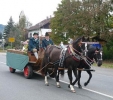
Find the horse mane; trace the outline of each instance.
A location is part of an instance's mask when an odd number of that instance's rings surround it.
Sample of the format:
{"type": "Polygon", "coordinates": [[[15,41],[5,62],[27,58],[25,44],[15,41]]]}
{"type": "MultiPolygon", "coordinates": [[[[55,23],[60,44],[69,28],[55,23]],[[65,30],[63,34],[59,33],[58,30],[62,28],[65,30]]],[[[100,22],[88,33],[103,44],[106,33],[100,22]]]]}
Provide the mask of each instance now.
{"type": "Polygon", "coordinates": [[[91,47],[88,48],[88,53],[95,53],[96,48],[91,46],[91,47]]]}
{"type": "Polygon", "coordinates": [[[82,39],[82,37],[80,37],[75,40],[73,40],[73,44],[78,44],[82,39]]]}
{"type": "Polygon", "coordinates": [[[80,37],[78,38],[75,40],[74,40],[72,44],[73,48],[79,52],[82,52],[82,50],[80,46],[79,45],[80,41],[81,43],[82,37],[80,37]]]}

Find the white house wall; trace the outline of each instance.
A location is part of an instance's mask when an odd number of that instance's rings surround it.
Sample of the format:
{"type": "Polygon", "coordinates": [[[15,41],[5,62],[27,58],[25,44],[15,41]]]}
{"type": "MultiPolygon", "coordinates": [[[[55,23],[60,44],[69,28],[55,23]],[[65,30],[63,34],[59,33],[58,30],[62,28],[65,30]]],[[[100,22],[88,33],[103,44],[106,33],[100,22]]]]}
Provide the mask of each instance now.
{"type": "Polygon", "coordinates": [[[36,33],[34,32],[39,33],[39,36],[45,36],[46,31],[47,32],[51,32],[51,29],[40,29],[42,30],[37,30],[29,31],[28,34],[28,38],[30,38],[30,35],[31,33],[33,38],[33,33],[36,33]]]}
{"type": "Polygon", "coordinates": [[[51,29],[41,29],[40,36],[45,36],[46,31],[47,32],[51,32],[51,29]]]}
{"type": "Polygon", "coordinates": [[[33,38],[33,33],[38,32],[40,31],[37,30],[32,30],[34,31],[29,31],[28,34],[28,38],[32,37],[30,36],[31,34],[33,38]]]}

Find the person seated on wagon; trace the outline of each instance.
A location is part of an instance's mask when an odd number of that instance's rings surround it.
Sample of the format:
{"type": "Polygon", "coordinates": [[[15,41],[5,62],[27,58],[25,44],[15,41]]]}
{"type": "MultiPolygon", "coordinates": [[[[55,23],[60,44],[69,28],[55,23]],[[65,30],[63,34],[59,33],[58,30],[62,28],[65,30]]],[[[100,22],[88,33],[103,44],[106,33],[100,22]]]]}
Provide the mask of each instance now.
{"type": "Polygon", "coordinates": [[[42,40],[42,48],[45,49],[48,47],[46,46],[53,45],[54,45],[52,40],[50,39],[49,34],[47,31],[45,34],[45,39],[42,40]]]}
{"type": "Polygon", "coordinates": [[[38,33],[34,33],[32,38],[30,38],[28,46],[28,51],[33,52],[37,60],[38,60],[38,53],[37,53],[39,50],[39,34],[38,33]]]}
{"type": "Polygon", "coordinates": [[[23,42],[22,40],[23,47],[22,50],[23,51],[27,52],[28,48],[28,46],[29,40],[27,38],[27,40],[23,42]]]}

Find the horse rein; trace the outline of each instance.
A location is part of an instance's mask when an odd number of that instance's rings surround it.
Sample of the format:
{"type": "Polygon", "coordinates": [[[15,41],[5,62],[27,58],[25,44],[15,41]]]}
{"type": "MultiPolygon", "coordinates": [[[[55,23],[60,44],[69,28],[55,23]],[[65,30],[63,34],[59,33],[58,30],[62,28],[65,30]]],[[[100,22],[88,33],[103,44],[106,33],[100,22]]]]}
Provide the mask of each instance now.
{"type": "MultiPolygon", "coordinates": [[[[87,56],[83,56],[85,57],[91,61],[91,63],[94,63],[94,61],[87,56]]],[[[82,54],[76,50],[76,49],[72,47],[72,49],[76,51],[77,53],[82,54]]],[[[81,57],[82,59],[82,56],[81,57]]]]}
{"type": "MultiPolygon", "coordinates": [[[[83,55],[81,56],[81,53],[74,48],[74,49],[72,45],[69,45],[69,48],[68,50],[70,55],[71,55],[71,52],[74,57],[73,59],[76,60],[75,58],[77,57],[75,55],[79,56],[81,59],[83,59],[88,66],[91,66],[91,63],[94,63],[95,62],[88,57],[87,56],[83,56],[83,55]],[[77,53],[73,52],[76,51],[77,53]],[[90,61],[86,60],[89,59],[90,61]],[[77,55],[80,54],[80,55],[77,55]],[[87,58],[87,59],[84,58],[87,58]],[[69,50],[70,49],[70,51],[69,50]],[[77,53],[79,53],[77,54],[77,53]]],[[[77,59],[77,61],[79,60],[77,59]]]]}

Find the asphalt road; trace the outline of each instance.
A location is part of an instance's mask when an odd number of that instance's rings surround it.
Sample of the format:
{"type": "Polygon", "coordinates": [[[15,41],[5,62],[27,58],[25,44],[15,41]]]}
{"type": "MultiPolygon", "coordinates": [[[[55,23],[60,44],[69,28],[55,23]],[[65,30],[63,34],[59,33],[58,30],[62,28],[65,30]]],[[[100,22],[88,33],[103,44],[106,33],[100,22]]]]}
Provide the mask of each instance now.
{"type": "MultiPolygon", "coordinates": [[[[44,77],[40,76],[41,75],[34,74],[33,78],[31,79],[25,79],[22,71],[17,70],[16,73],[13,74],[9,72],[9,69],[7,65],[6,64],[6,55],[4,54],[0,54],[0,100],[113,100],[113,69],[109,69],[103,68],[93,67],[96,71],[91,73],[94,73],[91,81],[87,87],[85,87],[83,86],[83,89],[80,89],[75,86],[74,88],[75,88],[76,93],[71,93],[69,88],[67,86],[69,85],[67,85],[69,81],[66,73],[64,78],[60,78],[61,82],[61,88],[57,88],[56,85],[55,81],[53,79],[49,78],[49,82],[50,86],[45,86],[44,81],[44,77]]],[[[88,74],[85,72],[83,72],[82,75],[81,84],[83,85],[84,83],[88,78],[88,74]]]]}

